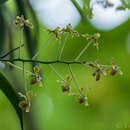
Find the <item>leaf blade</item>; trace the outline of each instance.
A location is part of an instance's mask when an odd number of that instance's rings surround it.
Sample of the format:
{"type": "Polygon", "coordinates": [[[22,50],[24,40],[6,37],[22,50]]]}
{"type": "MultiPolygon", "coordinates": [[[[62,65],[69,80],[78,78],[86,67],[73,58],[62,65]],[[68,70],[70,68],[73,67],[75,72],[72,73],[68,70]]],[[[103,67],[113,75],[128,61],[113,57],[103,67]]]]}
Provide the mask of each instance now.
{"type": "Polygon", "coordinates": [[[24,130],[23,126],[23,122],[22,111],[19,107],[18,105],[19,103],[19,99],[17,93],[15,91],[12,87],[8,80],[3,76],[4,75],[0,73],[0,88],[7,97],[13,106],[18,115],[18,116],[20,120],[21,128],[21,130],[24,130]]]}
{"type": "Polygon", "coordinates": [[[0,0],[0,5],[7,1],[8,0],[0,0]]]}

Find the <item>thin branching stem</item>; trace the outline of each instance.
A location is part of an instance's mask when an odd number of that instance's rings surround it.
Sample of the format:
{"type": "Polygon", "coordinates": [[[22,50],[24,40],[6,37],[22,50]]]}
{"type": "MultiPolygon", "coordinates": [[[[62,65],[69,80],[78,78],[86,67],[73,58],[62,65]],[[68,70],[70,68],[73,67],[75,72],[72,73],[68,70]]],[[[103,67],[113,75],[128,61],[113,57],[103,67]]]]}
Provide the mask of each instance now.
{"type": "Polygon", "coordinates": [[[59,55],[58,60],[60,60],[65,46],[66,42],[68,38],[69,34],[67,34],[61,48],[59,55]]]}
{"type": "Polygon", "coordinates": [[[55,64],[59,63],[66,64],[85,64],[88,62],[86,61],[80,61],[82,62],[78,61],[59,61],[61,60],[47,61],[36,60],[28,59],[0,59],[1,62],[21,62],[34,63],[32,62],[43,64],[55,64]]]}
{"type": "MultiPolygon", "coordinates": [[[[47,65],[54,64],[68,64],[66,65],[76,64],[85,65],[87,68],[87,66],[91,67],[89,65],[91,62],[90,63],[86,61],[63,61],[59,60],[49,61],[33,60],[29,59],[0,59],[1,62],[4,62],[10,64],[10,65],[15,67],[16,68],[17,68],[21,70],[24,70],[22,68],[16,65],[11,63],[12,62],[20,62],[33,63],[33,62],[43,64],[49,64],[47,65]]],[[[104,67],[110,67],[113,65],[102,65],[102,64],[99,66],[104,67]]],[[[27,71],[25,72],[33,75],[35,75],[29,71],[27,71]]]]}
{"type": "Polygon", "coordinates": [[[27,92],[27,87],[25,75],[25,63],[23,61],[23,69],[22,67],[23,71],[23,76],[24,80],[25,92],[27,92]]]}
{"type": "Polygon", "coordinates": [[[54,73],[63,81],[66,82],[64,78],[58,73],[54,67],[50,64],[49,66],[54,73]]]}
{"type": "Polygon", "coordinates": [[[69,69],[69,70],[71,74],[71,75],[76,87],[78,90],[80,94],[81,95],[82,95],[79,84],[78,83],[75,76],[73,72],[70,64],[68,65],[69,69]]]}
{"type": "MultiPolygon", "coordinates": [[[[111,66],[113,65],[108,65],[100,64],[100,67],[109,68],[113,67],[111,66]]],[[[87,62],[85,64],[81,64],[86,67],[90,67],[90,68],[92,67],[88,64],[92,63],[90,62],[91,63],[87,62]]]]}
{"type": "Polygon", "coordinates": [[[76,0],[71,0],[71,1],[76,8],[79,12],[82,18],[83,23],[86,23],[87,21],[87,17],[85,13],[76,0]]]}
{"type": "Polygon", "coordinates": [[[43,49],[45,47],[49,44],[53,37],[53,35],[51,35],[47,41],[43,44],[42,45],[38,52],[31,58],[34,59],[40,54],[40,53],[43,49]]]}
{"type": "Polygon", "coordinates": [[[23,28],[20,28],[20,35],[19,48],[19,58],[21,58],[21,48],[23,35],[23,28]]]}
{"type": "MultiPolygon", "coordinates": [[[[23,71],[23,68],[11,63],[12,62],[5,62],[8,64],[13,67],[22,71],[23,71]]],[[[30,75],[35,75],[35,74],[29,71],[24,69],[24,72],[30,75]]]]}
{"type": "Polygon", "coordinates": [[[19,47],[17,47],[11,50],[2,56],[0,56],[1,60],[2,59],[6,57],[12,53],[19,49],[19,48],[24,46],[24,44],[23,44],[19,47]]]}
{"type": "Polygon", "coordinates": [[[79,59],[82,55],[88,48],[90,46],[92,42],[91,40],[82,50],[79,54],[75,59],[75,61],[78,61],[79,59]]]}

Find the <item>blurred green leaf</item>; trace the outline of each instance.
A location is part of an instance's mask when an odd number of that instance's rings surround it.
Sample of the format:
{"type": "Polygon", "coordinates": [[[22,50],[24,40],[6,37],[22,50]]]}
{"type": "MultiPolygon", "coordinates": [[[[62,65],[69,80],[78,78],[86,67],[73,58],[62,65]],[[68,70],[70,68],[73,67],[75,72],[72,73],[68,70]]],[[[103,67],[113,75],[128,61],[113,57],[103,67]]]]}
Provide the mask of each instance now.
{"type": "Polygon", "coordinates": [[[23,130],[24,129],[23,126],[23,121],[22,112],[18,105],[19,103],[19,99],[16,92],[15,91],[11,85],[8,81],[3,75],[3,74],[0,73],[0,88],[7,97],[13,106],[17,113],[20,120],[21,125],[21,129],[23,130]]]}
{"type": "Polygon", "coordinates": [[[0,37],[1,35],[0,40],[0,54],[1,56],[4,50],[5,44],[6,31],[7,27],[6,24],[3,13],[4,11],[1,7],[0,10],[0,37]]]}
{"type": "Polygon", "coordinates": [[[0,0],[0,4],[2,4],[8,0],[0,0]]]}

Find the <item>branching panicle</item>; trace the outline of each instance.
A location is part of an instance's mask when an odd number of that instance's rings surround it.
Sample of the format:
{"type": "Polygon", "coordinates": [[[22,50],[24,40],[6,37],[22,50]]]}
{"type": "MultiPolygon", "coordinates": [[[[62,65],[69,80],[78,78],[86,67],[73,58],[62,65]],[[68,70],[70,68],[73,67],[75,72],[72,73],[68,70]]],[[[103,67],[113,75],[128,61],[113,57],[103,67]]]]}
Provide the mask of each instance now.
{"type": "MultiPolygon", "coordinates": [[[[68,93],[69,96],[77,96],[77,100],[79,104],[83,104],[86,106],[88,106],[88,97],[86,96],[86,92],[85,88],[81,87],[80,86],[74,73],[72,70],[72,69],[71,65],[74,64],[84,65],[93,69],[94,70],[92,74],[96,79],[96,81],[99,81],[101,79],[102,75],[106,75],[108,73],[113,76],[117,74],[117,73],[122,74],[120,67],[118,67],[112,60],[112,64],[108,65],[102,65],[96,62],[96,63],[84,61],[78,61],[91,44],[93,44],[97,49],[99,45],[98,43],[99,37],[100,39],[100,34],[98,33],[93,34],[93,35],[88,34],[84,34],[81,36],[85,37],[88,42],[86,45],[77,56],[74,60],[70,61],[62,61],[60,60],[62,55],[65,44],[67,41],[68,36],[75,37],[73,36],[78,37],[80,36],[78,32],[72,29],[72,28],[71,24],[69,24],[64,28],[60,29],[60,27],[56,27],[58,28],[54,29],[55,30],[47,29],[48,32],[52,34],[48,41],[47,39],[47,45],[54,34],[55,38],[56,36],[56,40],[60,40],[61,39],[61,35],[66,34],[67,34],[61,48],[59,55],[58,60],[51,61],[35,60],[38,55],[39,55],[41,51],[41,47],[40,49],[34,56],[32,59],[22,59],[20,56],[21,49],[20,51],[20,49],[22,45],[22,39],[23,35],[22,34],[24,30],[24,26],[26,26],[32,28],[33,26],[31,22],[28,21],[30,20],[25,20],[24,16],[22,15],[21,17],[17,16],[14,22],[20,29],[20,42],[19,47],[12,50],[2,57],[1,56],[0,61],[7,63],[16,68],[22,70],[24,75],[24,79],[26,78],[25,75],[26,73],[29,74],[30,77],[31,75],[30,82],[31,85],[38,84],[41,86],[42,86],[42,79],[40,75],[40,68],[37,64],[33,69],[33,72],[27,71],[25,68],[24,64],[25,62],[30,63],[36,63],[49,65],[49,66],[53,72],[57,75],[60,80],[58,80],[61,84],[61,88],[63,93],[64,92],[68,93]],[[65,80],[56,70],[52,65],[53,64],[63,64],[67,65],[68,68],[71,75],[72,76],[67,76],[65,80]],[[6,56],[13,52],[17,50],[18,48],[19,50],[19,57],[16,59],[4,59],[6,56]],[[23,63],[23,68],[11,63],[12,62],[19,62],[23,63]],[[77,92],[72,92],[73,90],[72,82],[74,82],[77,92]]],[[[32,91],[26,89],[25,95],[21,93],[18,93],[20,97],[24,99],[25,100],[20,101],[19,106],[20,108],[25,109],[26,112],[29,112],[31,103],[32,95],[32,91]]]]}

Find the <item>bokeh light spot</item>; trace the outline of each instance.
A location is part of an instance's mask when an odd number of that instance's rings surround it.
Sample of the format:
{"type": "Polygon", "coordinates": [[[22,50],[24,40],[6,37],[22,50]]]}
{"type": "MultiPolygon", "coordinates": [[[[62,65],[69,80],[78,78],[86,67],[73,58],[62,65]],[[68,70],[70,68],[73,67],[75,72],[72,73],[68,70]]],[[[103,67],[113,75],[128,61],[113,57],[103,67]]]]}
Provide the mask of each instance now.
{"type": "Polygon", "coordinates": [[[30,0],[35,10],[36,10],[40,20],[41,20],[41,21],[46,27],[54,29],[55,28],[58,26],[62,28],[66,26],[66,25],[70,23],[74,27],[78,24],[81,18],[79,13],[75,7],[70,0],[36,0],[38,1],[34,0],[30,0]]]}
{"type": "MultiPolygon", "coordinates": [[[[99,4],[96,2],[97,0],[91,0],[90,5],[92,8],[93,6],[93,15],[94,15],[92,19],[90,20],[92,24],[93,25],[97,28],[101,30],[111,30],[123,23],[130,18],[130,10],[126,9],[126,10],[119,11],[119,9],[117,12],[116,8],[121,5],[121,1],[119,0],[107,0],[110,2],[114,4],[114,6],[113,7],[103,8],[101,4],[99,4]]],[[[101,0],[98,0],[99,1],[101,0]]]]}

